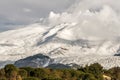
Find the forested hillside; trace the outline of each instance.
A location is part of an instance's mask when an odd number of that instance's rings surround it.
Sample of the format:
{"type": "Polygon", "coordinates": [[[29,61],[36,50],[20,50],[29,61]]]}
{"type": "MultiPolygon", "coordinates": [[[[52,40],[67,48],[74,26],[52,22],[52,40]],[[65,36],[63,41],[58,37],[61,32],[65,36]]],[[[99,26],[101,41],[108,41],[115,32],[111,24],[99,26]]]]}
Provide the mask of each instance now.
{"type": "Polygon", "coordinates": [[[26,67],[18,68],[11,64],[6,65],[4,68],[0,69],[0,80],[120,80],[120,69],[119,67],[115,67],[108,70],[103,69],[103,68],[100,64],[96,63],[94,64],[89,65],[91,66],[86,65],[85,67],[81,67],[75,70],[76,69],[58,69],[42,68],[36,68],[26,67]]]}

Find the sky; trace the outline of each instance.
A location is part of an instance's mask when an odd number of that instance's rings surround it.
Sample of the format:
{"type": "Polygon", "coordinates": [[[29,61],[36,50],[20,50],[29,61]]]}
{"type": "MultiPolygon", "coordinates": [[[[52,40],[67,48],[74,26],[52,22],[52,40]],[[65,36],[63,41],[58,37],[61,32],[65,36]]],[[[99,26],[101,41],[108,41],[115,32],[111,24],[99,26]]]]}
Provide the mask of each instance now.
{"type": "Polygon", "coordinates": [[[10,29],[12,29],[20,27],[20,25],[24,25],[31,24],[31,23],[38,22],[40,18],[43,18],[48,16],[48,15],[51,11],[58,12],[62,12],[69,8],[75,1],[76,0],[0,0],[0,31],[4,31],[10,29]]]}
{"type": "Polygon", "coordinates": [[[71,23],[75,25],[71,31],[74,36],[76,35],[76,37],[81,38],[81,34],[84,37],[97,36],[95,37],[106,38],[113,38],[117,36],[120,36],[120,0],[0,0],[0,31],[5,31],[11,29],[15,29],[21,27],[23,27],[23,25],[32,24],[40,21],[40,20],[42,17],[44,21],[47,21],[45,25],[45,26],[49,25],[51,26],[55,26],[59,24],[67,23],[71,23]],[[75,34],[73,33],[76,32],[75,34]]]}

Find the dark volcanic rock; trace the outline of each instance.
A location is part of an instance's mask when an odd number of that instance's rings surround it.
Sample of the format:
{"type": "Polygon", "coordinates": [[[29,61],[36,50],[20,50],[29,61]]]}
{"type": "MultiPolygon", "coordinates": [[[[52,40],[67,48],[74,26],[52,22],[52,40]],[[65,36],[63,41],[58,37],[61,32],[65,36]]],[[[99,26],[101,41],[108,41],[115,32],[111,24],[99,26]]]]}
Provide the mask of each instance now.
{"type": "Polygon", "coordinates": [[[38,55],[31,56],[24,59],[19,60],[15,62],[15,66],[20,67],[35,67],[36,68],[41,67],[45,67],[52,63],[53,61],[51,58],[42,54],[36,54],[38,55]]]}
{"type": "Polygon", "coordinates": [[[51,64],[46,67],[46,68],[57,69],[65,69],[72,68],[70,66],[58,63],[59,64],[51,64]]]}

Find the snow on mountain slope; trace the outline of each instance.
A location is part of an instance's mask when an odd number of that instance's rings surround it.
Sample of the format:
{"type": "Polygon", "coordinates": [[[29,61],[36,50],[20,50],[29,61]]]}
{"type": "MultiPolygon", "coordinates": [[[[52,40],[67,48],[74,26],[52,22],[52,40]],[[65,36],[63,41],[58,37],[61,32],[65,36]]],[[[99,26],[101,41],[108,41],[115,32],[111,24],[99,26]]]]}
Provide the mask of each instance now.
{"type": "Polygon", "coordinates": [[[9,60],[9,57],[15,56],[17,56],[12,58],[13,59],[15,59],[13,58],[18,59],[15,57],[18,57],[27,53],[31,54],[31,50],[33,49],[32,45],[33,47],[36,42],[38,38],[42,37],[42,33],[43,33],[48,29],[43,29],[43,27],[46,28],[43,26],[38,26],[38,24],[33,24],[35,25],[30,25],[30,27],[22,28],[24,29],[13,30],[1,33],[0,34],[0,55],[3,56],[3,57],[0,58],[0,60],[9,60]],[[5,56],[7,57],[4,58],[4,55],[5,56]]]}
{"type": "MultiPolygon", "coordinates": [[[[120,14],[116,12],[115,5],[111,3],[105,3],[109,0],[107,0],[101,1],[99,5],[95,5],[98,4],[98,0],[94,0],[93,2],[89,2],[90,0],[81,0],[75,4],[66,11],[62,13],[57,13],[51,12],[48,18],[44,19],[43,22],[39,23],[31,24],[24,28],[13,30],[8,31],[0,33],[0,61],[4,62],[5,61],[14,62],[17,60],[30,56],[40,53],[42,53],[47,56],[55,60],[55,63],[63,63],[65,64],[74,63],[82,65],[83,64],[87,64],[100,61],[101,65],[103,63],[107,68],[106,63],[112,64],[116,62],[116,59],[118,63],[119,61],[119,57],[116,58],[114,55],[118,54],[119,56],[120,52],[120,26],[119,28],[120,22],[120,18],[119,16],[120,14]],[[114,60],[111,63],[110,60],[114,60]],[[89,5],[88,7],[88,1],[89,5]]],[[[115,66],[120,66],[116,64],[115,64],[115,66]]]]}
{"type": "Polygon", "coordinates": [[[115,53],[116,54],[119,54],[120,46],[118,38],[117,40],[95,40],[80,39],[76,40],[75,39],[71,40],[70,40],[69,36],[64,34],[62,37],[62,35],[66,29],[66,27],[69,32],[69,29],[71,30],[71,28],[67,28],[70,27],[74,26],[73,23],[64,23],[53,27],[49,27],[43,26],[39,24],[30,25],[30,27],[23,28],[21,29],[13,30],[1,33],[0,34],[0,61],[14,61],[33,55],[40,53],[44,53],[43,54],[48,56],[53,59],[55,59],[55,63],[62,63],[66,64],[74,63],[82,65],[80,64],[84,63],[87,64],[89,61],[90,60],[90,63],[97,61],[97,60],[93,61],[90,57],[93,56],[91,57],[94,59],[98,59],[98,58],[102,57],[103,63],[107,55],[108,57],[110,56],[114,58],[115,53]],[[64,37],[66,38],[68,39],[64,39],[64,37]],[[81,63],[81,59],[82,57],[82,61],[81,63]],[[96,54],[97,56],[97,57],[95,56],[96,54]],[[89,58],[89,54],[90,56],[89,58]]]}

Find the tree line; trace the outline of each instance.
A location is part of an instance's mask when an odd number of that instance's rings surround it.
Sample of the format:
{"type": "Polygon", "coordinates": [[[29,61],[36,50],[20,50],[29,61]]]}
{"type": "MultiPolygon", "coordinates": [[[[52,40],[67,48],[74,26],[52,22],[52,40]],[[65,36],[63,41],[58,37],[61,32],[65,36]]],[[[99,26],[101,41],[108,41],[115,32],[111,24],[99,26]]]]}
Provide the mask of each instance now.
{"type": "Polygon", "coordinates": [[[76,69],[58,69],[42,68],[38,68],[24,67],[18,68],[12,64],[9,64],[4,67],[5,68],[0,69],[0,80],[120,80],[120,69],[119,67],[115,67],[108,70],[103,69],[103,68],[100,64],[96,63],[92,64],[88,66],[87,64],[85,67],[81,67],[75,70],[76,69]]]}

